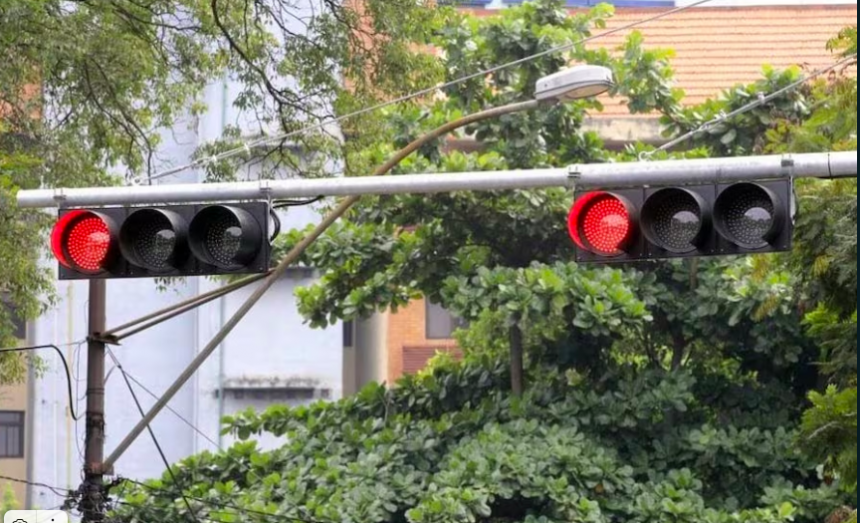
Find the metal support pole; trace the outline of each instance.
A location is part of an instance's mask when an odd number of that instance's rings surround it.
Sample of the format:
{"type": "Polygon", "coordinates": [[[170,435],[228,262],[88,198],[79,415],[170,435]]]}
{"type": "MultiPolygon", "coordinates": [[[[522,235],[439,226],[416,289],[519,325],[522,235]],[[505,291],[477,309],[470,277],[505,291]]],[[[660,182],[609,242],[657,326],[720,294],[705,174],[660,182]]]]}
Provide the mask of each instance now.
{"type": "MultiPolygon", "coordinates": [[[[269,289],[301,255],[305,249],[360,200],[360,196],[351,196],[345,199],[318,224],[309,235],[305,237],[288,252],[275,268],[262,282],[224,325],[171,385],[142,419],[120,443],[105,461],[105,467],[112,467],[120,457],[221,343],[232,330],[269,289]]],[[[399,151],[390,159],[374,171],[374,176],[382,176],[408,156],[425,144],[446,135],[456,129],[473,123],[507,114],[536,108],[541,104],[537,101],[531,100],[482,111],[445,124],[415,140],[399,151]]]]}
{"type": "Polygon", "coordinates": [[[62,206],[68,207],[256,200],[326,196],[344,196],[547,188],[552,187],[618,187],[652,185],[683,185],[717,182],[726,183],[786,178],[824,178],[857,177],[857,151],[778,155],[573,165],[568,167],[529,170],[422,174],[387,177],[376,174],[369,176],[200,184],[181,184],[157,186],[27,190],[18,192],[17,200],[19,207],[44,208],[62,206]]]}
{"type": "Polygon", "coordinates": [[[105,328],[106,304],[106,281],[101,279],[93,279],[89,281],[87,386],[86,395],[84,475],[83,497],[81,505],[84,523],[100,523],[104,521],[105,515],[104,474],[107,472],[103,464],[105,436],[104,408],[105,404],[105,344],[98,339],[105,328]]]}

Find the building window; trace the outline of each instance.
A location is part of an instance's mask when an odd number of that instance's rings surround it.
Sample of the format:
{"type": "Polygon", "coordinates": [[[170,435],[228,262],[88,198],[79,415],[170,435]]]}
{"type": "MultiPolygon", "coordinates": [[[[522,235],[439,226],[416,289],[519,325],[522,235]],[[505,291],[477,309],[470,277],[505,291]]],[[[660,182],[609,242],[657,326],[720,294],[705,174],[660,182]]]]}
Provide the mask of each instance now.
{"type": "Polygon", "coordinates": [[[24,412],[18,411],[0,411],[0,459],[5,458],[24,458],[24,412]]]}
{"type": "Polygon", "coordinates": [[[453,333],[457,328],[465,327],[465,322],[453,315],[440,305],[433,303],[425,299],[426,309],[426,339],[449,339],[453,337],[453,333]]]}
{"type": "Polygon", "coordinates": [[[350,320],[342,322],[343,334],[343,347],[348,348],[354,347],[355,327],[354,322],[350,320]]]}

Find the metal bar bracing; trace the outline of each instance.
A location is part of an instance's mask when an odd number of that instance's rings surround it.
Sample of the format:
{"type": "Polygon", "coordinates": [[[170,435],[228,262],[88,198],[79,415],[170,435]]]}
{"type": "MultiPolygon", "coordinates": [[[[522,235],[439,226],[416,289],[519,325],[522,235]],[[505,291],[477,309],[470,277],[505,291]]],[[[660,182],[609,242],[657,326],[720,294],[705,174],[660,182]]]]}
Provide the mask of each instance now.
{"type": "Polygon", "coordinates": [[[153,312],[106,331],[102,336],[106,341],[116,342],[169,319],[242,288],[265,278],[271,271],[244,277],[232,283],[206,292],[153,312]],[[146,325],[127,332],[122,332],[145,322],[146,325]]]}
{"type": "Polygon", "coordinates": [[[421,174],[393,176],[367,176],[312,179],[270,180],[226,183],[29,190],[17,193],[18,206],[31,208],[72,207],[256,200],[326,196],[351,196],[408,193],[428,193],[472,190],[477,191],[558,187],[615,187],[653,185],[678,185],[713,182],[731,182],[793,177],[831,178],[857,176],[857,151],[800,154],[593,164],[582,164],[561,168],[526,170],[421,174]]]}
{"type": "MultiPolygon", "coordinates": [[[[233,329],[268,290],[301,255],[305,249],[341,217],[359,200],[361,196],[350,196],[344,200],[332,211],[305,237],[295,245],[221,328],[205,347],[201,350],[141,420],[117,446],[104,462],[104,467],[112,467],[121,456],[213,352],[233,329]]],[[[390,159],[374,171],[374,176],[381,176],[387,173],[405,158],[423,145],[449,133],[458,128],[483,120],[538,107],[539,102],[533,100],[508,105],[479,112],[448,123],[417,139],[399,151],[390,159]]]]}

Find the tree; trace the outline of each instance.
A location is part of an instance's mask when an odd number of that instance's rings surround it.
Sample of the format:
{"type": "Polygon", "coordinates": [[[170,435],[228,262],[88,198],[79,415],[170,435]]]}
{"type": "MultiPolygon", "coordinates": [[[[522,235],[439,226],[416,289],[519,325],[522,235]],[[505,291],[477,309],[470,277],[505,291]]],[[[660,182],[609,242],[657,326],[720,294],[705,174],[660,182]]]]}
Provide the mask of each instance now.
{"type": "Polygon", "coordinates": [[[4,489],[0,498],[0,517],[5,516],[6,512],[13,510],[18,510],[19,506],[11,486],[12,485],[6,484],[4,489]]]}
{"type": "MultiPolygon", "coordinates": [[[[301,9],[288,0],[120,0],[108,2],[85,0],[7,0],[0,5],[0,56],[4,64],[0,74],[0,271],[0,294],[9,295],[14,308],[23,318],[35,318],[49,302],[52,289],[51,272],[38,265],[50,219],[44,213],[18,211],[13,204],[15,191],[45,186],[73,187],[120,183],[124,177],[147,176],[171,160],[157,155],[161,132],[205,111],[199,100],[204,86],[227,75],[241,80],[243,87],[234,104],[254,116],[255,133],[285,132],[410,88],[414,82],[430,82],[437,73],[425,54],[414,48],[447,12],[408,0],[368,0],[359,12],[346,3],[318,0],[301,9]]],[[[269,178],[288,169],[305,170],[292,146],[283,142],[209,168],[212,179],[253,167],[269,178]]],[[[324,149],[328,158],[339,155],[338,141],[322,132],[303,135],[306,147],[324,149]]],[[[0,308],[0,346],[11,345],[11,324],[6,310],[0,308]]],[[[233,145],[240,131],[232,128],[222,141],[202,147],[201,155],[233,145]]],[[[18,356],[3,355],[2,366],[22,364],[18,356]]]]}
{"type": "Polygon", "coordinates": [[[833,505],[835,490],[792,487],[809,465],[793,448],[791,435],[784,431],[745,430],[735,433],[705,421],[714,414],[693,396],[693,381],[687,373],[629,372],[607,379],[597,388],[545,368],[544,379],[518,398],[510,393],[504,362],[477,358],[460,365],[446,361],[420,376],[404,378],[395,389],[372,384],[354,398],[300,408],[274,407],[261,414],[249,413],[229,419],[226,428],[245,438],[261,430],[285,437],[284,448],[262,453],[251,440],[219,454],[203,453],[184,461],[159,480],[122,487],[126,495],[115,516],[120,521],[179,520],[187,513],[179,493],[185,494],[199,519],[258,522],[279,518],[318,522],[554,522],[571,521],[610,522],[820,522],[833,505]],[[745,508],[757,495],[762,497],[761,507],[745,508]],[[768,486],[760,492],[750,490],[759,480],[768,486]]]}
{"type": "MultiPolygon", "coordinates": [[[[797,446],[803,397],[819,383],[819,344],[801,322],[807,297],[790,257],[631,265],[617,270],[576,267],[562,226],[572,196],[560,190],[368,198],[306,253],[303,262],[325,270],[321,283],[299,291],[301,311],[314,326],[400,306],[419,295],[441,303],[470,322],[458,335],[466,357],[461,364],[442,358],[423,374],[405,378],[390,389],[373,383],[352,399],[293,409],[278,407],[228,418],[225,429],[246,440],[263,431],[285,438],[283,448],[261,453],[252,442],[242,442],[225,452],[191,457],[159,480],[124,487],[119,520],[178,520],[185,512],[183,493],[198,516],[224,520],[265,521],[270,514],[299,521],[546,523],[566,521],[613,522],[820,522],[847,498],[817,476],[818,457],[804,455],[797,446]],[[521,335],[530,383],[522,397],[512,393],[507,362],[511,332],[521,335]]],[[[616,90],[633,112],[660,111],[671,134],[695,124],[694,117],[735,104],[754,87],[733,90],[693,112],[680,109],[681,94],[671,89],[670,51],[643,51],[640,35],[632,35],[617,54],[575,46],[567,56],[551,55],[447,91],[445,100],[425,101],[391,110],[371,147],[351,150],[345,165],[352,174],[362,173],[422,131],[461,114],[531,96],[535,79],[572,60],[613,65],[620,83],[616,90]]],[[[465,130],[481,144],[477,153],[457,152],[437,143],[402,163],[397,172],[439,172],[634,159],[642,146],[614,155],[604,150],[598,136],[581,132],[584,113],[601,109],[597,101],[587,100],[537,113],[512,115],[465,130]]],[[[437,32],[441,67],[450,77],[579,40],[612,13],[606,6],[569,17],[559,1],[543,0],[508,9],[494,17],[454,17],[437,32]]],[[[806,124],[823,91],[802,89],[775,100],[751,118],[730,122],[731,128],[692,144],[687,156],[761,151],[777,142],[753,138],[806,124]]],[[[761,81],[769,87],[791,82],[798,72],[771,72],[761,81]]],[[[291,246],[302,233],[294,230],[282,238],[280,248],[291,246]]]]}
{"type": "MultiPolygon", "coordinates": [[[[767,282],[753,278],[753,266],[721,261],[640,265],[628,273],[636,283],[624,284],[648,309],[634,309],[632,317],[611,319],[620,332],[594,328],[593,316],[626,312],[629,302],[621,291],[571,288],[568,281],[581,270],[572,265],[570,241],[563,226],[572,198],[564,189],[475,194],[471,193],[365,198],[346,225],[336,228],[307,253],[305,263],[327,269],[320,283],[299,292],[301,310],[314,326],[400,306],[419,295],[438,302],[470,322],[490,340],[508,339],[510,330],[523,331],[530,358],[565,363],[577,358],[597,374],[614,358],[633,358],[651,367],[718,366],[725,356],[739,362],[744,372],[757,372],[763,380],[778,379],[802,392],[815,378],[815,349],[802,334],[790,273],[775,271],[767,282]],[[652,321],[660,328],[646,330],[635,318],[652,321]],[[604,350],[608,343],[622,339],[613,352],[604,350]],[[775,331],[760,320],[780,323],[775,331]]],[[[422,132],[456,115],[532,96],[535,79],[571,61],[611,65],[619,81],[615,94],[623,97],[632,113],[658,111],[665,115],[669,133],[697,125],[689,120],[736,105],[738,99],[724,98],[684,112],[678,104],[681,94],[671,88],[670,50],[643,50],[641,34],[633,33],[614,57],[607,51],[574,46],[568,56],[549,55],[516,68],[448,91],[446,100],[394,112],[388,135],[382,134],[376,148],[364,149],[348,163],[361,173],[422,132]]],[[[637,149],[612,157],[593,133],[581,132],[586,110],[600,110],[599,101],[585,100],[539,112],[515,114],[465,130],[483,145],[478,153],[447,152],[440,142],[401,164],[398,172],[434,172],[547,166],[635,158],[637,149]]],[[[450,77],[582,39],[592,25],[600,27],[612,11],[606,6],[570,17],[557,3],[544,1],[505,10],[500,16],[478,20],[466,18],[441,30],[436,45],[444,50],[444,66],[450,77]]],[[[791,92],[767,105],[772,116],[747,129],[737,124],[735,133],[760,134],[775,121],[799,121],[808,115],[808,93],[791,92]]],[[[796,78],[796,71],[769,73],[759,88],[779,88],[796,78]]],[[[721,154],[724,140],[699,143],[687,156],[721,154]]],[[[288,247],[301,236],[295,232],[283,241],[288,247]]]]}
{"type": "MultiPolygon", "coordinates": [[[[824,393],[810,392],[811,407],[803,416],[801,444],[812,456],[826,464],[827,471],[840,479],[844,488],[856,497],[857,449],[857,271],[857,179],[832,184],[828,187],[805,186],[808,203],[804,219],[805,231],[794,264],[803,275],[806,290],[814,299],[814,309],[806,314],[806,325],[822,349],[820,360],[831,384],[824,393]]],[[[841,74],[834,81],[818,86],[828,95],[809,120],[802,125],[786,129],[783,133],[793,148],[807,150],[856,150],[857,116],[857,87],[856,76],[841,74]]],[[[856,26],[844,30],[829,43],[832,49],[841,51],[844,56],[857,55],[856,26]]],[[[858,514],[854,511],[844,520],[856,523],[858,514]]]]}

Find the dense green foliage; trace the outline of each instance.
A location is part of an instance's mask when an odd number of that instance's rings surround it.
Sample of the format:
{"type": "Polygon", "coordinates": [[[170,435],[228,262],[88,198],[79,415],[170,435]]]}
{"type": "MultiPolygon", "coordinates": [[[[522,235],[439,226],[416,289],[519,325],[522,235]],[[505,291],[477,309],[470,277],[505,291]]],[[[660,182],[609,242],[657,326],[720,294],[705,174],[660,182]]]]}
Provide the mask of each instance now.
{"type": "MultiPolygon", "coordinates": [[[[697,380],[691,374],[621,369],[597,387],[543,368],[543,380],[518,399],[508,392],[505,364],[478,357],[466,365],[444,362],[425,375],[403,379],[395,390],[373,384],[353,399],[293,409],[278,407],[228,420],[231,428],[244,438],[262,430],[288,438],[283,448],[261,453],[252,442],[238,444],[222,454],[199,454],[175,468],[176,482],[164,478],[125,496],[124,521],[176,520],[185,509],[177,494],[185,491],[199,517],[227,521],[266,521],[259,512],[280,515],[300,521],[331,522],[407,521],[642,522],[820,522],[838,497],[836,490],[816,486],[814,464],[795,451],[791,432],[725,426],[716,406],[738,386],[725,380],[726,393],[708,405],[696,399],[697,380]]],[[[766,403],[734,407],[734,414],[761,418],[771,406],[766,403]]]]}
{"type": "Polygon", "coordinates": [[[0,497],[0,517],[4,517],[7,511],[19,509],[19,505],[16,499],[11,486],[7,484],[3,489],[2,494],[0,497]]]}
{"type": "MultiPolygon", "coordinates": [[[[182,491],[199,516],[225,521],[265,521],[273,515],[306,522],[449,523],[661,522],[820,522],[850,498],[857,479],[844,472],[856,458],[856,400],[852,419],[850,393],[811,396],[817,408],[804,415],[806,396],[828,380],[849,385],[851,357],[856,365],[856,215],[856,213],[856,182],[802,184],[796,253],[752,258],[642,264],[616,269],[588,269],[574,265],[563,224],[572,196],[560,190],[366,198],[345,222],[333,228],[306,253],[303,262],[325,270],[321,282],[299,292],[301,311],[314,326],[401,306],[420,294],[440,303],[469,322],[457,336],[466,358],[462,364],[442,358],[420,376],[403,378],[393,389],[372,383],[353,399],[293,409],[278,407],[228,418],[226,428],[245,440],[263,431],[285,437],[284,447],[265,453],[248,441],[217,454],[204,453],[184,461],[169,475],[143,486],[124,485],[123,521],[180,520],[186,512],[182,491]],[[507,356],[510,329],[523,333],[528,389],[522,398],[510,393],[507,356]]],[[[357,138],[364,147],[349,150],[346,164],[351,174],[363,174],[417,135],[459,115],[531,96],[534,80],[570,61],[611,64],[619,81],[615,94],[634,112],[659,111],[670,136],[795,80],[800,71],[770,71],[754,86],[736,86],[700,107],[681,108],[682,93],[671,88],[670,50],[646,50],[635,32],[616,54],[574,45],[569,54],[552,55],[447,91],[447,98],[394,108],[384,116],[387,124],[357,138]]],[[[461,153],[436,142],[402,163],[394,173],[477,170],[635,159],[644,146],[617,153],[604,150],[598,135],[582,131],[586,112],[601,110],[598,101],[588,100],[479,124],[456,138],[480,140],[477,152],[461,153]]],[[[822,149],[856,147],[856,118],[842,110],[857,80],[840,78],[804,86],[693,141],[684,155],[697,156],[822,149]]],[[[441,69],[449,77],[579,40],[612,14],[606,5],[569,17],[557,0],[542,0],[507,9],[495,17],[453,17],[435,33],[441,69]]],[[[280,248],[290,247],[302,234],[295,230],[283,236],[280,248]]]]}

